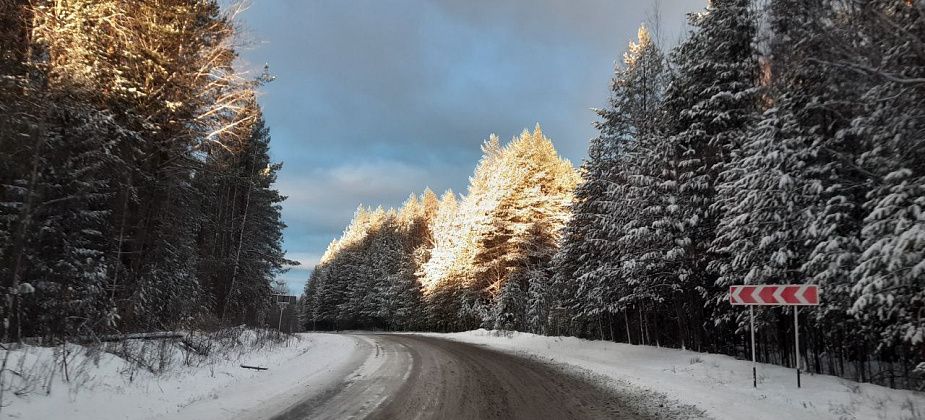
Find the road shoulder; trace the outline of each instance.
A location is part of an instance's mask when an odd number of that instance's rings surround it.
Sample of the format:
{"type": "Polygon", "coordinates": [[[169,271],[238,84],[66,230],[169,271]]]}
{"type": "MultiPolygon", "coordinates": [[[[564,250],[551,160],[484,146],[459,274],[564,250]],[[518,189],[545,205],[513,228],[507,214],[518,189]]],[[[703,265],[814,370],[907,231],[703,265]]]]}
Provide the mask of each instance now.
{"type": "Polygon", "coordinates": [[[214,393],[211,398],[197,401],[164,418],[173,419],[210,419],[259,420],[268,419],[285,410],[306,400],[319,398],[337,388],[345,378],[358,369],[369,359],[372,349],[368,342],[349,335],[317,333],[298,334],[306,344],[300,353],[258,376],[252,377],[245,383],[238,382],[232,386],[214,393]]]}
{"type": "Polygon", "coordinates": [[[773,420],[784,418],[791,420],[905,418],[919,418],[925,403],[925,392],[892,389],[867,383],[859,383],[827,375],[804,374],[801,388],[797,388],[794,369],[768,364],[758,364],[758,388],[752,388],[752,362],[724,355],[704,353],[687,350],[564,337],[544,336],[526,333],[476,330],[458,333],[420,333],[424,335],[481,345],[493,349],[547,361],[604,383],[622,395],[637,395],[637,400],[653,409],[665,409],[694,418],[773,420]]]}

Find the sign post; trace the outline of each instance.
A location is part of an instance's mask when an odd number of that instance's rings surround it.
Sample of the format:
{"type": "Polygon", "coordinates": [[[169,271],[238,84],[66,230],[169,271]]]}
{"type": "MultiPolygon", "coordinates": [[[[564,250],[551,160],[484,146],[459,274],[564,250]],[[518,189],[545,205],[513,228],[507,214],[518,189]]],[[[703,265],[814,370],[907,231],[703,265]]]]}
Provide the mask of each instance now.
{"type": "Polygon", "coordinates": [[[753,372],[753,386],[757,389],[757,375],[755,349],[755,331],[753,306],[757,305],[766,306],[794,306],[795,360],[795,365],[797,372],[797,387],[801,387],[800,375],[801,371],[800,359],[798,310],[799,306],[815,306],[819,304],[819,291],[817,285],[731,285],[729,293],[730,303],[734,306],[749,305],[753,372]]]}
{"type": "Polygon", "coordinates": [[[794,321],[795,343],[795,360],[797,375],[797,387],[800,388],[801,386],[801,380],[800,376],[801,374],[800,357],[799,334],[799,330],[798,315],[799,307],[794,305],[794,321]]]}
{"type": "Polygon", "coordinates": [[[754,315],[753,306],[749,304],[750,324],[751,346],[752,365],[753,375],[753,387],[757,389],[757,371],[755,341],[755,330],[754,315]]]}
{"type": "Polygon", "coordinates": [[[280,295],[273,295],[275,302],[280,308],[280,316],[278,322],[278,331],[282,332],[281,328],[283,315],[286,307],[290,304],[293,304],[297,302],[297,297],[288,295],[280,295]]]}
{"type": "MultiPolygon", "coordinates": [[[[290,304],[295,304],[297,301],[297,297],[289,295],[275,294],[277,295],[273,295],[275,302],[279,307],[280,311],[278,323],[278,332],[282,335],[282,322],[284,314],[286,307],[290,304]]],[[[286,340],[286,344],[288,348],[289,345],[289,336],[287,335],[286,340]]],[[[289,325],[289,333],[291,334],[292,330],[290,322],[289,325]]]]}

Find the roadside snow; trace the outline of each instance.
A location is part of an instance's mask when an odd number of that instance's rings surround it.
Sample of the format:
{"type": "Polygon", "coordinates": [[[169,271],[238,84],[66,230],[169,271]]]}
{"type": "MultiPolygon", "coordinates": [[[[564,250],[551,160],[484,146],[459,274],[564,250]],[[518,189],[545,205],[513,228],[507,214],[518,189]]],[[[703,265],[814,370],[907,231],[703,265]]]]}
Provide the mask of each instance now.
{"type": "Polygon", "coordinates": [[[537,357],[581,371],[604,375],[612,380],[610,385],[624,390],[626,386],[635,387],[641,392],[654,392],[701,409],[710,417],[729,420],[762,419],[814,420],[819,419],[921,419],[925,414],[925,393],[892,389],[875,385],[858,383],[827,375],[802,375],[802,389],[796,389],[795,370],[773,365],[758,364],[758,389],[752,387],[751,363],[723,355],[708,354],[682,350],[562,337],[550,337],[524,333],[500,333],[483,330],[466,332],[446,334],[432,333],[421,334],[476,344],[517,354],[537,357]]]}
{"type": "MultiPolygon", "coordinates": [[[[363,348],[368,345],[348,335],[313,334],[300,334],[289,343],[248,353],[212,364],[183,368],[166,374],[154,375],[142,370],[135,372],[131,379],[124,373],[128,364],[122,359],[109,353],[101,355],[97,366],[88,367],[81,375],[73,375],[68,383],[63,381],[60,374],[54,376],[50,396],[40,391],[21,396],[5,393],[0,418],[21,419],[69,419],[73,420],[144,419],[256,419],[268,417],[337,383],[367,356],[363,348]],[[240,368],[241,364],[269,368],[263,371],[240,368]]],[[[53,361],[53,350],[46,348],[28,347],[14,352],[10,360],[23,360],[23,366],[40,366],[42,361],[53,361]]]]}

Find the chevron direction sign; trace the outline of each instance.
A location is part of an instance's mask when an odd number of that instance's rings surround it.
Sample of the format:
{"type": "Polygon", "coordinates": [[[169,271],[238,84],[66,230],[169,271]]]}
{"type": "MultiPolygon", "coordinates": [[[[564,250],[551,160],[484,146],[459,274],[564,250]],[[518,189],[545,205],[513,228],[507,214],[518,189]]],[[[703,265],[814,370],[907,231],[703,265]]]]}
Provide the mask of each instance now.
{"type": "Polygon", "coordinates": [[[812,306],[819,305],[819,291],[817,285],[731,285],[729,292],[729,297],[731,305],[757,305],[812,306]]]}
{"type": "MultiPolygon", "coordinates": [[[[799,334],[799,306],[814,306],[819,305],[819,290],[817,285],[804,284],[806,285],[731,285],[729,291],[729,301],[734,306],[749,306],[751,345],[751,353],[753,365],[753,387],[757,388],[757,366],[755,346],[755,333],[754,306],[793,306],[794,324],[794,338],[795,354],[800,355],[799,334]]],[[[797,375],[797,388],[801,387],[801,365],[799,356],[794,359],[797,375]]]]}

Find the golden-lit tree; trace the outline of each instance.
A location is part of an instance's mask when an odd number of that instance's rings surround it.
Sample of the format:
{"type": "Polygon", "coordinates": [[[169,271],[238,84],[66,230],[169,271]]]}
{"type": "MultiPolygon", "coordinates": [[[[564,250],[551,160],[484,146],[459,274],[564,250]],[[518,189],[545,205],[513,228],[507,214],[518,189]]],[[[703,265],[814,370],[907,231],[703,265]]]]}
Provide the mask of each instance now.
{"type": "Polygon", "coordinates": [[[27,299],[10,292],[3,313],[30,320],[7,329],[35,335],[90,334],[106,330],[164,329],[187,326],[207,313],[213,298],[200,280],[217,274],[199,263],[201,256],[232,255],[234,271],[268,268],[250,250],[261,248],[265,255],[274,254],[280,236],[253,228],[281,231],[277,204],[281,198],[270,186],[278,166],[269,163],[266,150],[269,139],[255,99],[257,87],[270,76],[247,79],[231,66],[236,57],[234,17],[241,9],[235,6],[222,11],[216,0],[171,0],[152,2],[110,0],[2,1],[3,21],[16,23],[0,32],[2,81],[18,85],[2,91],[3,115],[27,117],[0,130],[0,157],[11,164],[7,152],[18,156],[16,164],[1,165],[0,181],[3,203],[0,213],[0,269],[7,291],[34,289],[35,294],[27,299]],[[269,239],[269,247],[246,247],[244,237],[269,239]],[[204,216],[202,206],[217,212],[204,216]]]}
{"type": "MultiPolygon", "coordinates": [[[[482,148],[484,154],[471,178],[468,194],[459,201],[453,191],[446,191],[439,200],[429,189],[421,196],[412,195],[397,212],[370,211],[361,206],[343,236],[330,245],[306,287],[306,325],[339,326],[388,326],[396,328],[425,327],[440,329],[456,329],[484,324],[494,326],[498,319],[520,319],[518,323],[502,322],[504,328],[525,328],[527,313],[527,295],[536,279],[544,283],[549,265],[558,243],[561,229],[568,218],[568,208],[578,177],[571,164],[557,155],[552,143],[537,126],[533,132],[525,131],[505,146],[493,134],[482,148]],[[396,252],[388,239],[396,230],[404,245],[401,252],[396,252]],[[369,301],[379,308],[365,317],[361,314],[369,301]],[[502,290],[523,290],[520,295],[503,296],[502,290]],[[427,323],[420,316],[412,323],[411,316],[425,314],[427,323]],[[401,314],[395,323],[392,314],[401,314]]],[[[534,288],[533,300],[546,302],[542,288],[534,288]]]]}

